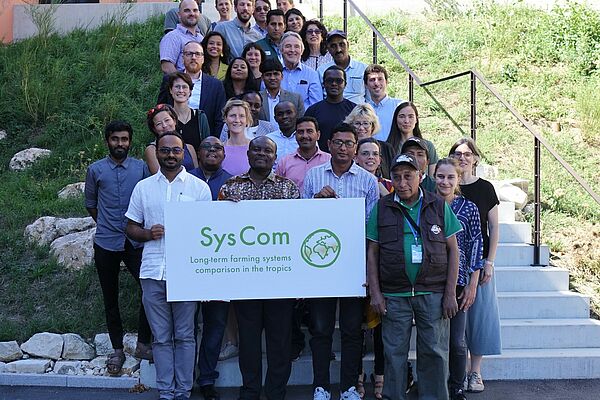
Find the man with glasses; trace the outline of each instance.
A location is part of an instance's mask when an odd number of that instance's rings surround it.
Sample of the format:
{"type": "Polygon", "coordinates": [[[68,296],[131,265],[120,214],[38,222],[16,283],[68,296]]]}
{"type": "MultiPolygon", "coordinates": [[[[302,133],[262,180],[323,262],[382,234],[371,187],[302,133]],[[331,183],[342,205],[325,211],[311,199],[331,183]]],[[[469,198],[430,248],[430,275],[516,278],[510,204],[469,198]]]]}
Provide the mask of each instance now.
{"type": "MultiPolygon", "coordinates": [[[[205,400],[219,400],[219,395],[215,388],[214,384],[219,375],[216,368],[229,310],[229,302],[217,301],[200,302],[196,315],[196,329],[198,326],[200,309],[202,313],[202,331],[197,360],[198,373],[196,381],[205,400]]],[[[218,138],[210,136],[202,141],[198,150],[198,157],[199,167],[189,172],[207,183],[210,189],[213,201],[217,200],[218,193],[222,186],[232,175],[223,169],[221,165],[225,157],[224,146],[218,138]]]]}
{"type": "Polygon", "coordinates": [[[306,111],[304,115],[316,118],[319,122],[321,133],[318,143],[320,148],[325,151],[329,151],[328,144],[330,140],[333,129],[344,120],[356,105],[352,101],[345,99],[343,95],[346,84],[346,72],[342,69],[334,64],[325,70],[323,83],[325,88],[326,98],[309,107],[306,111]]]}
{"type": "Polygon", "coordinates": [[[164,74],[169,74],[178,71],[184,71],[183,54],[183,49],[185,44],[191,41],[201,42],[204,36],[201,33],[197,25],[200,14],[198,4],[193,0],[183,0],[179,5],[179,13],[180,23],[171,31],[164,35],[160,42],[159,50],[160,54],[161,69],[164,74]]]}
{"type": "Polygon", "coordinates": [[[222,22],[216,25],[215,31],[222,34],[230,48],[231,58],[241,57],[244,48],[247,44],[255,42],[262,39],[262,35],[251,27],[250,21],[254,13],[255,4],[255,0],[234,0],[234,5],[237,17],[230,21],[222,22]]]}
{"type": "Polygon", "coordinates": [[[160,168],[156,174],[139,182],[134,188],[126,215],[128,222],[126,232],[131,239],[144,243],[140,273],[140,280],[143,292],[142,299],[154,340],[152,346],[156,372],[156,384],[160,399],[171,399],[180,400],[189,399],[192,388],[195,358],[194,320],[197,302],[167,302],[166,283],[165,234],[171,234],[164,228],[164,210],[167,202],[199,201],[211,201],[210,189],[206,183],[187,172],[182,166],[185,145],[180,135],[175,132],[166,132],[156,140],[156,155],[160,168]]]}
{"type": "MultiPolygon", "coordinates": [[[[357,148],[357,135],[352,126],[342,123],[333,129],[328,145],[331,153],[331,161],[308,170],[304,183],[304,191],[303,198],[361,198],[365,199],[365,214],[367,218],[379,198],[378,182],[375,176],[358,166],[354,161],[357,148]]],[[[361,400],[356,388],[362,365],[362,324],[364,304],[364,298],[343,297],[339,299],[339,324],[341,335],[340,391],[342,400],[361,400]]],[[[331,400],[330,379],[330,361],[338,298],[318,298],[308,300],[310,316],[310,343],[313,361],[313,380],[314,400],[331,400]]]]}
{"type": "Polygon", "coordinates": [[[256,23],[254,24],[253,29],[255,30],[264,38],[267,34],[268,13],[271,9],[271,5],[269,0],[256,0],[255,6],[255,10],[253,14],[254,19],[256,23]]]}

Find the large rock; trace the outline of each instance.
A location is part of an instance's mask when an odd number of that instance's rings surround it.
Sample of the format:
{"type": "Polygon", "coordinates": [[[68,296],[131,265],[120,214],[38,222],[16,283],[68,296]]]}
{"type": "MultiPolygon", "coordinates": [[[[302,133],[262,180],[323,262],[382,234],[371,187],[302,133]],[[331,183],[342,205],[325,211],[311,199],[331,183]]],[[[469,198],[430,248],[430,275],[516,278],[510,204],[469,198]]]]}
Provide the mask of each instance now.
{"type": "Polygon", "coordinates": [[[123,342],[124,350],[127,354],[134,355],[137,344],[137,334],[135,333],[126,333],[123,338],[123,342]]]}
{"type": "MultiPolygon", "coordinates": [[[[105,356],[113,353],[113,350],[109,335],[108,333],[101,333],[95,335],[94,342],[95,349],[98,356],[105,356]]],[[[98,359],[93,359],[96,360],[98,359]]]]}
{"type": "Polygon", "coordinates": [[[48,216],[39,218],[25,228],[25,238],[32,243],[42,246],[47,245],[59,237],[67,235],[71,233],[85,231],[94,227],[95,223],[91,217],[77,218],[59,218],[48,216]]]}
{"type": "Polygon", "coordinates": [[[95,356],[95,351],[93,347],[84,341],[82,337],[76,334],[72,333],[62,334],[64,344],[63,347],[62,358],[66,360],[92,360],[95,356]]]}
{"type": "Polygon", "coordinates": [[[23,354],[17,342],[15,341],[9,341],[7,342],[0,342],[0,362],[9,362],[17,360],[22,358],[23,354]]]}
{"type": "Polygon", "coordinates": [[[500,201],[507,201],[511,202],[515,204],[515,209],[520,211],[527,204],[528,198],[528,194],[516,186],[506,182],[505,181],[494,183],[494,184],[498,197],[500,201]]]}
{"type": "Polygon", "coordinates": [[[498,175],[498,168],[499,167],[481,163],[476,167],[476,174],[477,176],[487,180],[492,180],[497,179],[498,175]]]}
{"type": "Polygon", "coordinates": [[[79,182],[70,184],[61,189],[58,193],[58,198],[65,199],[81,197],[84,193],[85,186],[85,182],[79,182]]]}
{"type": "Polygon", "coordinates": [[[51,253],[56,257],[59,264],[70,270],[79,270],[85,266],[90,265],[93,260],[93,240],[96,228],[93,228],[85,231],[73,233],[60,237],[52,242],[50,246],[51,253]]]}
{"type": "Polygon", "coordinates": [[[15,171],[20,171],[24,170],[28,168],[32,165],[40,158],[49,156],[51,153],[51,151],[47,149],[34,148],[30,148],[21,151],[15,154],[10,161],[9,166],[10,170],[15,171]]]}
{"type": "Polygon", "coordinates": [[[27,373],[44,374],[51,365],[51,360],[47,359],[28,359],[24,360],[20,360],[5,364],[5,372],[14,373],[27,373]]]}
{"type": "Polygon", "coordinates": [[[138,370],[140,366],[140,361],[133,357],[128,354],[126,354],[126,359],[121,371],[121,374],[129,374],[129,375],[138,370]]]}
{"type": "Polygon", "coordinates": [[[57,361],[54,366],[54,373],[62,375],[75,375],[79,373],[81,369],[81,361],[57,361]]]}
{"type": "Polygon", "coordinates": [[[21,345],[21,350],[26,353],[34,357],[47,358],[58,360],[61,356],[63,348],[63,339],[61,335],[53,333],[44,332],[34,334],[30,339],[21,345]]]}
{"type": "Polygon", "coordinates": [[[106,367],[107,357],[108,356],[99,356],[90,361],[85,364],[87,368],[102,368],[106,367]]]}

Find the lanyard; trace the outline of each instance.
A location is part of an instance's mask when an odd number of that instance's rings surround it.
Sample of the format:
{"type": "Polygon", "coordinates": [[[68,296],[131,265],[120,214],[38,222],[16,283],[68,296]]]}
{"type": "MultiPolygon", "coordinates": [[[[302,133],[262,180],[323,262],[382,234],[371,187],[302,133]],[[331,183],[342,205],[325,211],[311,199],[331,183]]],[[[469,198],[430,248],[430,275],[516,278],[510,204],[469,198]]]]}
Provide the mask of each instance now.
{"type": "Polygon", "coordinates": [[[414,237],[415,241],[415,243],[418,243],[419,233],[420,227],[419,229],[420,214],[422,203],[421,199],[419,202],[417,218],[417,221],[415,222],[408,212],[407,208],[400,204],[400,208],[403,214],[405,219],[408,223],[410,229],[414,237]]]}

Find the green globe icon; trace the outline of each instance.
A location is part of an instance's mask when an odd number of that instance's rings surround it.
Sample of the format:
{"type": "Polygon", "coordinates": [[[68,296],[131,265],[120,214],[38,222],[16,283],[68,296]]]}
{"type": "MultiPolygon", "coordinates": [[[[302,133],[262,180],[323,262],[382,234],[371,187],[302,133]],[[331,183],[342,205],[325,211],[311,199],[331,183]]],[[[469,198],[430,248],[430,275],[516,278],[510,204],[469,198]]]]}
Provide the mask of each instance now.
{"type": "Polygon", "coordinates": [[[336,261],[339,256],[341,248],[341,244],[339,238],[332,232],[326,229],[319,229],[309,234],[304,240],[301,246],[301,255],[304,261],[313,267],[322,268],[329,267],[336,261]]]}

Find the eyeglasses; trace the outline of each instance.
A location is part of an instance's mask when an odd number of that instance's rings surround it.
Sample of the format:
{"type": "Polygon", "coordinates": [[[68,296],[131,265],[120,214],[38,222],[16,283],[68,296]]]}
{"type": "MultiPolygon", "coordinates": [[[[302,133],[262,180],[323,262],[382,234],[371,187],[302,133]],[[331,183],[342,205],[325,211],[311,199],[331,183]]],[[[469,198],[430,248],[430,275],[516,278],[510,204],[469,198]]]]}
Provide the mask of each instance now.
{"type": "Polygon", "coordinates": [[[158,105],[150,109],[147,113],[147,117],[151,117],[154,114],[158,112],[168,110],[168,105],[164,104],[158,104],[158,105]]]}
{"type": "Polygon", "coordinates": [[[306,31],[306,35],[319,35],[321,34],[321,30],[315,29],[309,29],[307,30],[306,31]]]}
{"type": "Polygon", "coordinates": [[[458,158],[464,157],[465,159],[469,159],[473,157],[473,153],[471,152],[464,152],[456,151],[453,153],[453,157],[458,158]]]}
{"type": "Polygon", "coordinates": [[[214,151],[214,152],[218,151],[222,151],[224,148],[224,146],[217,144],[202,144],[198,147],[201,149],[208,151],[214,151]]]}
{"type": "Polygon", "coordinates": [[[367,128],[373,125],[372,124],[371,122],[364,121],[366,122],[355,122],[354,121],[353,126],[357,128],[362,127],[367,128]]]}
{"type": "Polygon", "coordinates": [[[324,83],[331,84],[335,83],[336,84],[340,85],[344,83],[346,81],[342,78],[328,78],[324,80],[324,83]]]}
{"type": "Polygon", "coordinates": [[[193,58],[191,57],[197,57],[199,58],[204,56],[204,53],[202,52],[193,52],[187,51],[183,52],[183,54],[185,57],[193,58]]]}
{"type": "Polygon", "coordinates": [[[255,7],[255,11],[259,11],[258,12],[262,11],[266,12],[270,11],[270,7],[266,6],[262,6],[264,7],[255,7]]]}
{"type": "Polygon", "coordinates": [[[339,139],[334,139],[336,140],[332,140],[331,142],[335,147],[340,148],[343,146],[347,148],[351,148],[355,146],[356,144],[356,142],[351,140],[344,141],[339,139]]]}
{"type": "Polygon", "coordinates": [[[182,154],[184,152],[183,148],[179,147],[160,147],[159,149],[158,147],[158,152],[163,155],[167,155],[171,153],[178,155],[182,154]]]}

